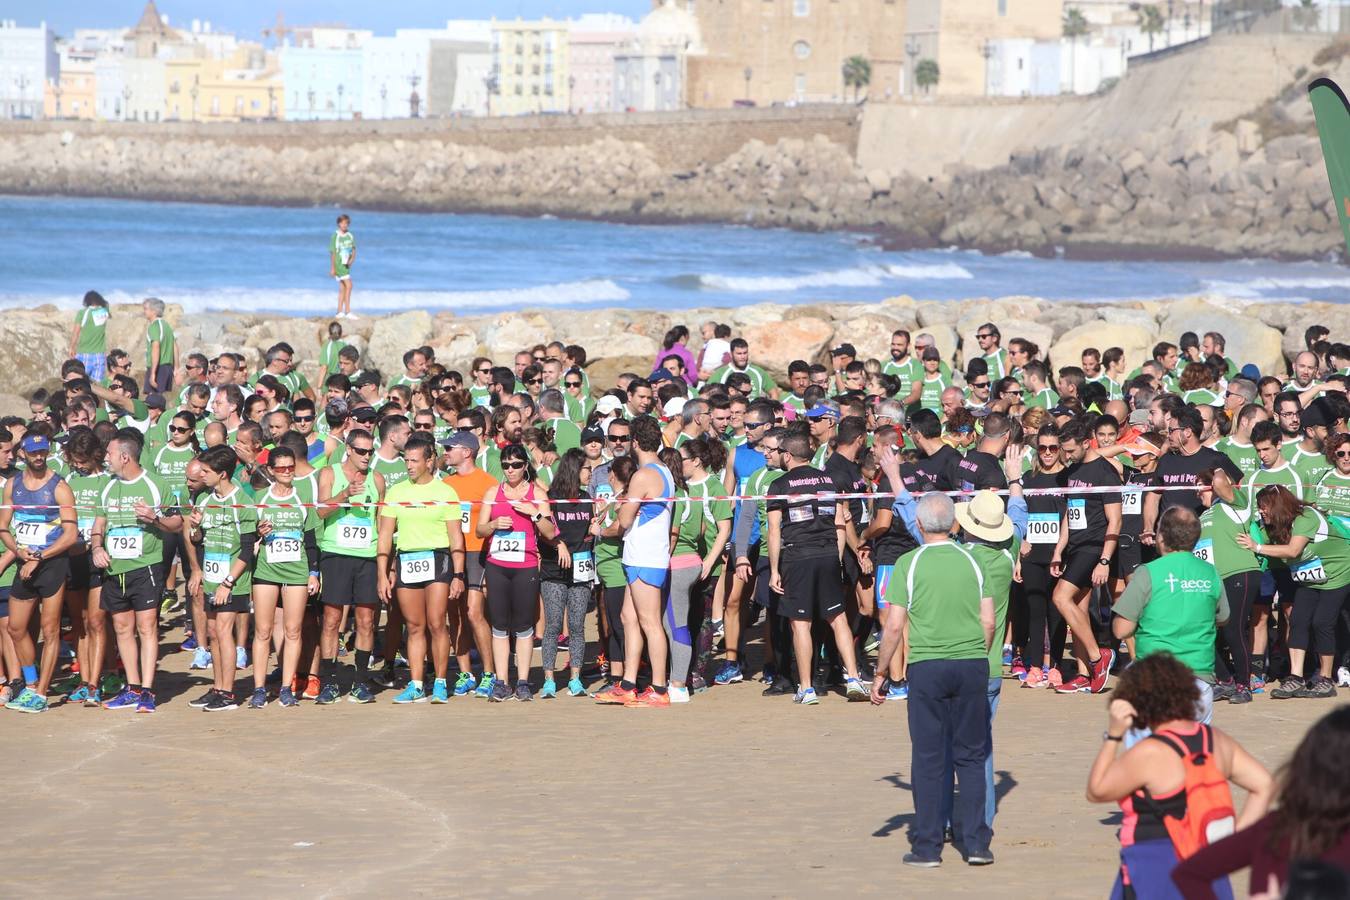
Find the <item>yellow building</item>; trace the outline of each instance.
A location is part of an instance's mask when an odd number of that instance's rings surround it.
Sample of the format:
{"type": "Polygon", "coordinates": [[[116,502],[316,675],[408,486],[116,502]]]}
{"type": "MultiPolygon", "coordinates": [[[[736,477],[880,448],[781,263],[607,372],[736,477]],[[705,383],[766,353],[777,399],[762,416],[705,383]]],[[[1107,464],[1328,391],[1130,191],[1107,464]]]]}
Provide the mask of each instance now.
{"type": "Polygon", "coordinates": [[[75,65],[63,60],[59,78],[47,83],[44,92],[44,118],[91,119],[96,118],[96,82],[92,63],[75,65]]]}
{"type": "Polygon", "coordinates": [[[279,70],[268,61],[265,67],[259,67],[258,47],[240,46],[230,58],[221,60],[198,57],[164,59],[165,97],[165,119],[172,121],[224,122],[281,118],[284,113],[284,92],[279,70]]]}
{"type": "Polygon", "coordinates": [[[855,55],[867,59],[871,67],[870,84],[860,93],[880,100],[900,93],[906,0],[653,0],[654,7],[670,1],[696,14],[707,55],[689,60],[689,82],[686,93],[690,106],[725,107],[748,100],[760,106],[793,102],[840,102],[853,99],[854,90],[843,83],[844,62],[855,55]]]}
{"type": "Polygon", "coordinates": [[[491,33],[492,76],[493,82],[491,107],[493,115],[515,115],[551,112],[566,112],[570,109],[569,34],[566,24],[547,19],[536,21],[493,21],[491,33]]]}
{"type": "Polygon", "coordinates": [[[905,93],[950,96],[985,95],[987,86],[990,51],[988,42],[1019,38],[1041,41],[1058,41],[1062,33],[1063,0],[909,0],[904,46],[906,56],[905,93]],[[929,58],[938,64],[938,84],[926,90],[917,84],[915,74],[920,64],[929,58]]]}

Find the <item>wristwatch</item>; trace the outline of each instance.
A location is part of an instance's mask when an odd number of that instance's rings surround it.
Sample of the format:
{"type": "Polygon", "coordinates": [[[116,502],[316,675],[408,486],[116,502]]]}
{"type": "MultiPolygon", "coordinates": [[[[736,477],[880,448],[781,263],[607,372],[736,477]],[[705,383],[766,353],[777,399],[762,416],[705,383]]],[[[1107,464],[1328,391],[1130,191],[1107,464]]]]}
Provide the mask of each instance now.
{"type": "Polygon", "coordinates": [[[534,523],[540,522],[544,517],[542,513],[535,513],[531,518],[534,523]]]}
{"type": "Polygon", "coordinates": [[[1098,564],[1104,566],[1109,566],[1112,560],[1108,557],[1103,557],[1098,560],[1098,564]]]}
{"type": "Polygon", "coordinates": [[[1108,731],[1104,731],[1102,735],[1103,742],[1104,741],[1122,742],[1124,735],[1111,735],[1108,731]]]}

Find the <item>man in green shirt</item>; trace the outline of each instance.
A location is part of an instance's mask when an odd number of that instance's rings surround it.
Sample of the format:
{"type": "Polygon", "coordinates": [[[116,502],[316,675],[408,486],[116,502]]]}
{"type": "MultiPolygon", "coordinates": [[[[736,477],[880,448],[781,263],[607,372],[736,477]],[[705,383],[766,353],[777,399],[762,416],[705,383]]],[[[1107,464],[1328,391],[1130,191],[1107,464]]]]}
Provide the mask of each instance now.
{"type": "MultiPolygon", "coordinates": [[[[912,850],[902,862],[919,868],[940,866],[944,827],[945,771],[952,765],[960,788],[951,823],[962,830],[967,863],[982,866],[994,862],[989,849],[993,831],[985,821],[985,762],[991,743],[989,707],[987,701],[988,659],[995,633],[995,603],[986,586],[982,568],[969,551],[949,539],[955,520],[954,503],[944,494],[928,493],[919,500],[915,512],[924,545],[899,557],[885,596],[893,613],[887,616],[876,663],[877,673],[886,673],[908,622],[908,721],[912,750],[911,775],[915,817],[911,832],[912,850]]],[[[881,678],[873,682],[872,703],[884,703],[881,678]]]]}
{"type": "Polygon", "coordinates": [[[157,666],[159,631],[159,610],[164,588],[163,535],[180,530],[182,517],[169,485],[157,474],[146,471],[139,463],[142,447],[141,434],[125,427],[108,444],[105,463],[113,477],[104,488],[100,501],[101,513],[94,523],[91,536],[92,564],[105,571],[101,605],[110,613],[128,683],[121,694],[103,704],[110,709],[131,709],[147,714],[155,710],[153,684],[157,666]]]}
{"type": "Polygon", "coordinates": [[[1006,352],[1001,346],[1001,333],[997,326],[992,323],[984,323],[977,328],[975,336],[978,343],[982,358],[988,363],[988,375],[995,380],[1008,376],[1010,370],[1006,352]]]}
{"type": "Polygon", "coordinates": [[[315,392],[304,375],[295,370],[294,348],[288,343],[280,342],[268,348],[265,355],[265,366],[263,370],[249,378],[249,385],[255,388],[263,374],[270,374],[290,392],[292,401],[302,396],[315,401],[315,392]]]}
{"type": "Polygon", "coordinates": [[[539,413],[543,426],[553,429],[554,443],[559,457],[569,449],[581,447],[581,431],[577,424],[566,417],[564,395],[560,390],[550,389],[541,394],[538,403],[539,413]]]}
{"type": "MultiPolygon", "coordinates": [[[[1162,513],[1155,533],[1160,558],[1144,564],[1130,577],[1127,587],[1113,607],[1112,633],[1118,641],[1134,636],[1136,659],[1167,651],[1191,668],[1197,677],[1201,698],[1196,719],[1207,724],[1212,716],[1216,627],[1228,620],[1229,609],[1223,583],[1214,565],[1195,556],[1193,552],[1201,533],[1201,523],[1193,511],[1185,506],[1172,506],[1162,513]]],[[[1143,737],[1132,730],[1126,741],[1130,745],[1143,737]]]]}
{"type": "Polygon", "coordinates": [[[168,393],[173,384],[173,374],[177,364],[176,346],[173,329],[164,318],[165,304],[161,299],[151,297],[143,301],[143,312],[149,323],[146,332],[146,375],[144,389],[147,394],[153,392],[168,393]]]}
{"type": "Polygon", "coordinates": [[[922,365],[910,352],[911,337],[909,331],[901,329],[893,332],[890,347],[890,357],[883,364],[881,373],[895,377],[900,381],[900,386],[895,396],[906,397],[909,393],[913,382],[922,376],[922,365]]]}
{"type": "MultiPolygon", "coordinates": [[[[1251,442],[1253,430],[1258,423],[1270,420],[1270,414],[1262,406],[1253,403],[1243,406],[1236,416],[1233,429],[1227,437],[1220,440],[1215,448],[1227,456],[1241,472],[1244,483],[1262,464],[1251,442]]],[[[1228,391],[1234,390],[1231,383],[1228,391]]],[[[1275,443],[1279,444],[1278,436],[1275,443]]]]}
{"type": "Polygon", "coordinates": [[[325,383],[328,376],[339,373],[339,357],[342,350],[350,345],[343,339],[343,330],[340,323],[333,321],[321,333],[320,360],[320,369],[319,384],[325,383]]]}
{"type": "Polygon", "coordinates": [[[744,373],[749,379],[751,387],[750,400],[769,395],[776,395],[778,389],[775,382],[766,370],[749,362],[750,353],[748,343],[742,338],[737,338],[731,341],[731,362],[715,370],[709,378],[710,383],[726,384],[729,376],[734,372],[744,373]]]}

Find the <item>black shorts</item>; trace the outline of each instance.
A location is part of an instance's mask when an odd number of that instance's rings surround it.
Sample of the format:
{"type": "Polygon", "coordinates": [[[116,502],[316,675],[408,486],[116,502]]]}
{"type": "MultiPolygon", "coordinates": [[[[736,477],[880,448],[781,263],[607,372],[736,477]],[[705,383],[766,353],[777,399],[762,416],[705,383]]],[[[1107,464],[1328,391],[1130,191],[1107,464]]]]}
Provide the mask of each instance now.
{"type": "Polygon", "coordinates": [[[7,618],[9,615],[9,603],[11,591],[11,586],[0,587],[0,618],[7,618]]]}
{"type": "Polygon", "coordinates": [[[405,554],[401,552],[396,554],[393,561],[395,566],[396,587],[407,588],[422,588],[434,583],[450,584],[453,573],[451,555],[448,549],[433,550],[433,558],[430,576],[424,580],[409,583],[403,580],[403,571],[402,558],[405,554]]]}
{"type": "Polygon", "coordinates": [[[1119,536],[1116,552],[1112,559],[1112,578],[1128,578],[1142,565],[1143,547],[1136,536],[1123,534],[1119,536]]]}
{"type": "MultiPolygon", "coordinates": [[[[11,601],[32,601],[52,597],[65,587],[69,571],[69,558],[64,554],[41,560],[32,577],[26,580],[16,576],[11,593],[11,601]]],[[[16,561],[15,566],[21,566],[16,561]]]]}
{"type": "Polygon", "coordinates": [[[100,601],[101,608],[109,613],[140,612],[158,608],[163,599],[163,575],[160,566],[150,566],[118,575],[105,575],[100,601]]]}
{"type": "Polygon", "coordinates": [[[487,547],[485,546],[478,552],[466,551],[466,589],[481,592],[485,591],[486,579],[486,559],[487,547]]]}
{"type": "Polygon", "coordinates": [[[1063,561],[1064,567],[1060,580],[1068,582],[1081,590],[1092,588],[1092,572],[1103,554],[1103,545],[1088,545],[1076,548],[1066,549],[1063,561]]]}
{"type": "Polygon", "coordinates": [[[87,591],[101,587],[103,580],[103,571],[92,565],[92,554],[87,552],[69,557],[69,569],[66,582],[68,590],[81,591],[87,591]]]}
{"type": "Polygon", "coordinates": [[[320,561],[321,583],[321,599],[323,604],[338,607],[351,605],[374,606],[378,604],[376,559],[323,553],[320,561]]]}
{"type": "Polygon", "coordinates": [[[231,613],[246,614],[252,612],[251,601],[251,594],[247,592],[243,593],[232,593],[225,603],[218,605],[212,602],[214,592],[207,594],[204,608],[207,613],[231,613]]]}
{"type": "Polygon", "coordinates": [[[845,547],[842,560],[842,577],[847,588],[851,590],[856,588],[862,577],[860,564],[857,557],[851,548],[845,547]]]}
{"type": "Polygon", "coordinates": [[[839,560],[832,555],[794,559],[785,559],[779,564],[783,591],[778,600],[779,614],[796,621],[811,621],[816,618],[829,619],[844,611],[843,577],[839,560]]]}

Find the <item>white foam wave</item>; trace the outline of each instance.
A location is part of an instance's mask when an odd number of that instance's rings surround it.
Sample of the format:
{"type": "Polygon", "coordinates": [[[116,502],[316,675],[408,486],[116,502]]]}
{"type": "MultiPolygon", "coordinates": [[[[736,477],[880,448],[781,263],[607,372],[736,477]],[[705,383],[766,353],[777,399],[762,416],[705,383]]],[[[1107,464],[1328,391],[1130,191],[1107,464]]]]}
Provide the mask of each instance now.
{"type": "Polygon", "coordinates": [[[699,277],[699,284],[706,289],[734,292],[789,292],[807,288],[852,287],[874,287],[893,279],[922,280],[970,279],[974,276],[962,267],[953,263],[938,264],[895,264],[873,265],[788,276],[753,276],[703,275],[699,277]]]}
{"type": "Polygon", "coordinates": [[[885,268],[895,278],[918,280],[966,280],[974,278],[973,274],[963,267],[953,263],[941,264],[888,264],[885,268]]]}
{"type": "MultiPolygon", "coordinates": [[[[359,312],[397,312],[411,309],[475,311],[627,301],[632,296],[626,289],[607,278],[517,288],[476,291],[358,291],[354,292],[354,305],[359,312]]],[[[150,288],[134,294],[118,290],[104,292],[110,303],[135,303],[147,296],[156,296],[168,302],[181,304],[188,312],[221,311],[281,313],[301,316],[331,312],[335,302],[335,290],[232,288],[187,291],[170,288],[150,288]]],[[[73,296],[0,294],[0,308],[25,307],[50,304],[65,308],[77,308],[81,299],[73,296]]]]}
{"type": "Polygon", "coordinates": [[[1263,296],[1262,292],[1290,290],[1325,290],[1350,289],[1350,277],[1341,277],[1264,277],[1242,281],[1208,280],[1204,282],[1205,288],[1218,293],[1224,293],[1234,296],[1256,297],[1263,296]]]}

